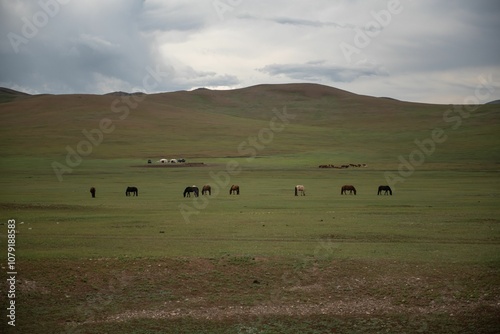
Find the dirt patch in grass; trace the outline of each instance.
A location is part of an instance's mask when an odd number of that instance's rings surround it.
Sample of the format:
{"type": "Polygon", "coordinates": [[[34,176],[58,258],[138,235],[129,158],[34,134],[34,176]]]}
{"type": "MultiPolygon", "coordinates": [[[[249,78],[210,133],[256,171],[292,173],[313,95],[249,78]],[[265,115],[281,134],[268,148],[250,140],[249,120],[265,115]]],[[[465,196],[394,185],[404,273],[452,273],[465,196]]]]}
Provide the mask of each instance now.
{"type": "MultiPolygon", "coordinates": [[[[136,167],[155,168],[169,168],[190,167],[208,167],[209,165],[202,162],[198,162],[194,163],[175,163],[155,164],[135,165],[131,167],[136,167]]],[[[211,167],[214,164],[210,164],[211,167]]]]}
{"type": "Polygon", "coordinates": [[[98,332],[104,328],[133,332],[139,328],[148,332],[253,333],[294,332],[293,328],[302,328],[303,333],[328,332],[356,328],[360,331],[471,333],[492,333],[500,329],[500,289],[499,285],[500,271],[497,266],[445,265],[383,261],[369,261],[265,258],[242,255],[211,258],[144,259],[90,258],[79,260],[21,261],[18,266],[18,325],[15,332],[98,332]]]}

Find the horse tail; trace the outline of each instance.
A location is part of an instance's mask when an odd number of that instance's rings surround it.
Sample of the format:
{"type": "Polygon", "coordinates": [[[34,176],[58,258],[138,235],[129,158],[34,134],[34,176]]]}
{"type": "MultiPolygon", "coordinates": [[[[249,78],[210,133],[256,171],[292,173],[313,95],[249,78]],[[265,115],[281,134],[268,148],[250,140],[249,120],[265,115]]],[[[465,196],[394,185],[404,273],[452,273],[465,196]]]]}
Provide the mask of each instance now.
{"type": "Polygon", "coordinates": [[[298,196],[298,190],[296,186],[295,189],[295,196],[298,196]]]}

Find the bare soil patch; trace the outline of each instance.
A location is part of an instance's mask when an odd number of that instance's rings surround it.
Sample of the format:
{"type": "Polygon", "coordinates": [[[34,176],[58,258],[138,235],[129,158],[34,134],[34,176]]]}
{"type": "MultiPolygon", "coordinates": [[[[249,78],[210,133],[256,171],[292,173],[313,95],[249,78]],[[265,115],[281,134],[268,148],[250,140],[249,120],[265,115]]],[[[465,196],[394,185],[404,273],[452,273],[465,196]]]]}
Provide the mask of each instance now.
{"type": "Polygon", "coordinates": [[[135,165],[131,167],[155,168],[170,168],[191,167],[208,167],[209,165],[202,162],[197,162],[193,163],[173,163],[157,164],[159,163],[153,164],[135,165]]]}
{"type": "Polygon", "coordinates": [[[378,325],[369,322],[376,330],[404,328],[423,329],[422,332],[454,332],[451,325],[462,329],[461,333],[492,333],[500,328],[500,289],[499,284],[500,270],[495,267],[370,261],[298,259],[258,258],[244,256],[224,256],[220,258],[135,259],[93,258],[78,260],[24,261],[19,264],[18,301],[20,306],[18,332],[29,332],[36,329],[50,328],[54,331],[94,332],[107,326],[124,328],[130,332],[139,323],[153,324],[168,321],[179,322],[178,333],[185,326],[227,328],[243,328],[258,323],[260,329],[289,323],[316,323],[320,319],[325,328],[363,324],[366,319],[379,319],[378,325]]]}

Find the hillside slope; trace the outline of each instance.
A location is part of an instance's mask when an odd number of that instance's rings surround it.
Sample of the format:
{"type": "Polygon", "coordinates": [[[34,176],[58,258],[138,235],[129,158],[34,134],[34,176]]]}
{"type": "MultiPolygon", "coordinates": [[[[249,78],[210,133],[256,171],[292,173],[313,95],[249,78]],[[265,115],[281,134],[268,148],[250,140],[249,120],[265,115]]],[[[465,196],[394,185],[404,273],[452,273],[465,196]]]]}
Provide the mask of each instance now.
{"type": "Polygon", "coordinates": [[[359,95],[326,86],[311,84],[286,84],[282,85],[260,85],[236,90],[216,91],[205,89],[146,95],[141,94],[73,95],[49,95],[27,96],[0,104],[0,126],[2,141],[0,152],[2,156],[37,156],[60,158],[66,155],[68,146],[76,150],[79,143],[88,140],[89,132],[95,143],[91,153],[93,158],[145,158],[158,156],[211,157],[241,156],[245,154],[241,145],[253,138],[260,141],[258,155],[291,155],[310,154],[325,162],[335,159],[395,161],[399,155],[409,155],[416,147],[415,142],[432,138],[432,131],[438,128],[443,130],[447,139],[438,145],[441,153],[432,157],[438,160],[464,162],[471,160],[481,164],[494,164],[500,161],[499,144],[499,105],[485,105],[470,112],[466,118],[458,111],[466,109],[459,107],[455,111],[449,106],[411,103],[359,95]],[[283,125],[277,116],[284,113],[291,116],[283,125]]]}

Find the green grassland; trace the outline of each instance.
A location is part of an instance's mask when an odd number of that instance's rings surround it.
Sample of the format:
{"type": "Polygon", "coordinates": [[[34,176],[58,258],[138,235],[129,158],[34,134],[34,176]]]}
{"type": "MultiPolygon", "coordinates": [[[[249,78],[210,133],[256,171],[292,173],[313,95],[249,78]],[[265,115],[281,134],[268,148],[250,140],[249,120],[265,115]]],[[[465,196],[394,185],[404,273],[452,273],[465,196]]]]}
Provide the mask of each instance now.
{"type": "Polygon", "coordinates": [[[440,332],[473,333],[498,331],[500,250],[499,106],[459,107],[419,104],[356,95],[325,86],[304,85],[262,85],[234,91],[201,90],[134,97],[112,95],[6,96],[0,106],[1,230],[1,245],[6,245],[7,219],[16,219],[17,299],[17,332],[44,332],[211,333],[440,332]],[[82,130],[103,132],[98,144],[69,167],[67,146],[76,151],[82,141],[88,140],[82,130]],[[212,196],[182,197],[185,186],[212,184],[212,196]],[[182,158],[205,165],[197,167],[167,167],[155,162],[160,158],[182,158]],[[399,177],[392,196],[377,196],[377,186],[388,183],[387,172],[399,177]],[[319,164],[347,164],[351,163],[368,165],[344,169],[318,168],[319,164]],[[339,195],[343,184],[355,184],[358,195],[339,195]],[[125,197],[126,186],[139,187],[139,197],[125,197]],[[294,185],[304,184],[307,196],[293,196],[294,185]],[[241,185],[241,195],[228,195],[231,183],[241,185]],[[58,178],[54,170],[54,162],[69,168],[58,178]],[[100,125],[104,118],[114,127],[105,134],[100,125]],[[414,160],[411,173],[401,162],[414,160]],[[432,139],[435,129],[441,129],[440,141],[432,139]],[[97,188],[97,198],[90,197],[89,187],[97,188]],[[415,141],[427,143],[427,154],[415,141]],[[284,113],[290,116],[284,123],[278,116],[284,113]]]}

